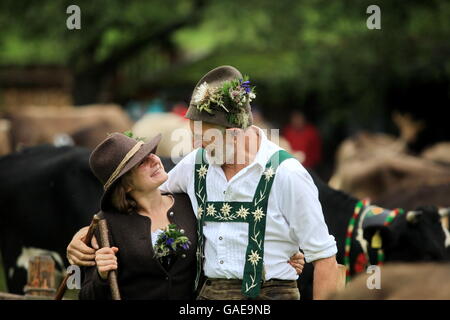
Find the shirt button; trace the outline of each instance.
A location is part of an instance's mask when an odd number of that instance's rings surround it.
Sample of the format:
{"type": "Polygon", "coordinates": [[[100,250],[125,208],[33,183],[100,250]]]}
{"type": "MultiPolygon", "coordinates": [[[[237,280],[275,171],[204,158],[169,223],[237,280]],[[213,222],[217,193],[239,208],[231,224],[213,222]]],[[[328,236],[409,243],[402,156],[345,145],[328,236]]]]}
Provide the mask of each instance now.
{"type": "Polygon", "coordinates": [[[226,194],[227,193],[225,189],[223,192],[223,194],[226,194]]]}
{"type": "Polygon", "coordinates": [[[223,264],[225,262],[222,260],[220,260],[220,264],[223,264]]]}
{"type": "Polygon", "coordinates": [[[168,214],[172,217],[173,217],[174,213],[173,211],[168,214]]]}
{"type": "Polygon", "coordinates": [[[223,240],[223,237],[221,236],[220,235],[219,240],[223,240]]]}

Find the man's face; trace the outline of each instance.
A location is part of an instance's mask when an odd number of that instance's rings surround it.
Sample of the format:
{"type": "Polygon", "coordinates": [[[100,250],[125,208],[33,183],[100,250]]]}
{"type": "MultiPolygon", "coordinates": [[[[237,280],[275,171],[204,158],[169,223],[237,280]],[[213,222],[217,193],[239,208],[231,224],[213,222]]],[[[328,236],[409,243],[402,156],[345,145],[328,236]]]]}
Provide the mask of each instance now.
{"type": "Polygon", "coordinates": [[[233,138],[229,133],[227,136],[227,130],[212,124],[200,121],[196,121],[190,120],[190,127],[193,138],[193,147],[196,148],[202,147],[207,151],[213,163],[219,165],[226,163],[232,163],[234,156],[234,145],[233,138]]]}

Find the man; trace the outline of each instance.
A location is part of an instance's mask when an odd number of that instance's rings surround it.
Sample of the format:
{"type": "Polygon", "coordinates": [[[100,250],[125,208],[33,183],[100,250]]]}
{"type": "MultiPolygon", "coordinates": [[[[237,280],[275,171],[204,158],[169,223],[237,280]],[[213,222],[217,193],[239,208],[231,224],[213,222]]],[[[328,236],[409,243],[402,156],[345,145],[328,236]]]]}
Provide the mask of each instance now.
{"type": "MultiPolygon", "coordinates": [[[[318,192],[310,176],[300,163],[275,144],[269,141],[261,129],[252,125],[250,102],[256,96],[248,80],[244,81],[240,72],[232,66],[221,66],[207,73],[198,83],[194,91],[186,117],[191,120],[191,129],[194,133],[194,143],[201,143],[202,148],[198,148],[189,154],[169,172],[169,180],[161,187],[162,191],[188,193],[197,216],[199,236],[198,273],[203,269],[206,280],[198,299],[299,299],[295,270],[285,262],[301,247],[307,261],[314,263],[314,298],[322,299],[335,290],[337,281],[336,244],[333,236],[329,235],[318,198],[318,192]],[[196,130],[196,124],[201,124],[202,129],[196,130]]],[[[68,250],[69,259],[76,256],[68,250]]]]}

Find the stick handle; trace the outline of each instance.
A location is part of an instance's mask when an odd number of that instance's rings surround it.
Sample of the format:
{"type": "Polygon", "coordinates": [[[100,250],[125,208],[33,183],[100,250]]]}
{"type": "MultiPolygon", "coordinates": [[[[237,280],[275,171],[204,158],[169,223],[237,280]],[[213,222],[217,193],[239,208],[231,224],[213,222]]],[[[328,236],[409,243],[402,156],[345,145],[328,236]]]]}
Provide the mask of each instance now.
{"type": "MultiPolygon", "coordinates": [[[[121,300],[120,293],[118,285],[117,276],[117,270],[112,270],[108,272],[108,281],[110,286],[112,298],[114,300],[121,300]]],[[[108,234],[108,229],[106,219],[105,220],[104,218],[100,220],[98,224],[100,237],[100,246],[103,247],[110,247],[110,244],[108,234]]]]}
{"type": "MultiPolygon", "coordinates": [[[[99,219],[98,215],[94,215],[94,216],[89,227],[87,234],[84,239],[83,241],[86,245],[90,245],[93,236],[96,228],[98,224],[99,219]]],[[[55,296],[54,300],[62,300],[63,297],[67,288],[67,282],[69,278],[72,274],[66,274],[61,283],[59,287],[55,296]]]]}

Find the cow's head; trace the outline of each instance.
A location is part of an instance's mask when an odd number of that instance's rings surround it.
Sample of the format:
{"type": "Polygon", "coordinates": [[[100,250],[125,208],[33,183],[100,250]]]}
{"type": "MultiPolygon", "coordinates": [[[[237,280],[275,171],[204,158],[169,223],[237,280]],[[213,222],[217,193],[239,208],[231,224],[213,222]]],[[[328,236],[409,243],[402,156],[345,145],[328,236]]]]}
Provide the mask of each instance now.
{"type": "MultiPolygon", "coordinates": [[[[395,219],[387,226],[384,223],[385,220],[379,219],[366,224],[363,231],[364,237],[370,246],[374,235],[378,232],[382,240],[382,247],[384,251],[385,261],[443,261],[449,258],[445,247],[446,237],[441,222],[441,217],[437,208],[433,206],[424,206],[416,208],[416,210],[397,215],[395,219]]],[[[369,250],[371,253],[371,259],[376,256],[376,250],[369,250]]]]}

